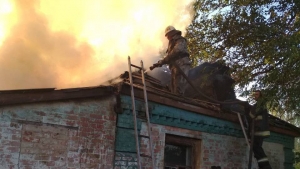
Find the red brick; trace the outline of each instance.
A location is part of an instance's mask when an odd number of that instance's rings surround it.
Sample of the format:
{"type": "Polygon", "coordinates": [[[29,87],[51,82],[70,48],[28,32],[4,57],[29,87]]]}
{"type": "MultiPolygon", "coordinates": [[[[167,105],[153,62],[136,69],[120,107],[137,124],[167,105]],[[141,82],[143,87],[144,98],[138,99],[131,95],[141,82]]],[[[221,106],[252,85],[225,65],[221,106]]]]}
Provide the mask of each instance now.
{"type": "MultiPolygon", "coordinates": [[[[45,107],[36,106],[35,104],[28,105],[24,105],[24,110],[29,109],[34,112],[26,115],[29,122],[32,119],[37,119],[37,116],[43,116],[43,122],[48,124],[36,124],[4,123],[0,123],[0,125],[7,128],[1,128],[0,136],[1,142],[5,139],[10,140],[4,144],[0,145],[0,151],[7,154],[0,156],[0,158],[5,157],[13,160],[15,155],[8,156],[10,152],[20,156],[20,160],[23,160],[23,163],[20,162],[20,168],[32,168],[34,166],[42,168],[46,166],[53,168],[67,168],[66,164],[71,168],[80,168],[89,168],[87,167],[97,168],[106,166],[104,169],[112,168],[113,160],[113,151],[107,151],[107,149],[112,150],[114,147],[114,128],[116,117],[113,111],[110,112],[106,107],[100,108],[99,103],[94,101],[92,103],[92,108],[89,101],[83,102],[80,101],[80,113],[78,113],[78,106],[76,105],[74,110],[66,110],[65,106],[70,107],[69,102],[62,102],[57,104],[52,102],[51,104],[45,103],[40,104],[45,107]],[[68,156],[72,157],[72,162],[68,162],[68,156]],[[68,126],[78,127],[78,129],[74,128],[69,128],[68,126]],[[101,109],[105,110],[105,112],[97,111],[101,109]],[[86,152],[80,151],[82,149],[86,149],[86,152]],[[103,112],[107,116],[103,117],[103,112]],[[40,111],[42,110],[50,110],[48,111],[40,111]],[[111,113],[114,115],[109,115],[111,113]]],[[[14,161],[11,165],[15,165],[19,162],[14,161]]]]}
{"type": "Polygon", "coordinates": [[[32,169],[32,165],[27,165],[29,166],[25,165],[20,167],[23,169],[32,169]]]}
{"type": "Polygon", "coordinates": [[[81,121],[79,122],[80,126],[81,127],[90,127],[91,122],[89,121],[81,121]]]}
{"type": "MultiPolygon", "coordinates": [[[[17,165],[8,165],[8,167],[7,165],[8,169],[18,169],[20,167],[17,165]]],[[[30,168],[22,167],[24,168],[22,169],[32,169],[30,168]]]]}
{"type": "Polygon", "coordinates": [[[14,153],[19,152],[20,148],[19,150],[19,147],[7,147],[6,150],[7,150],[11,153],[14,153]]]}
{"type": "Polygon", "coordinates": [[[100,130],[101,131],[105,128],[103,124],[97,124],[95,128],[96,129],[100,130]]]}
{"type": "Polygon", "coordinates": [[[90,118],[88,117],[84,117],[86,116],[82,117],[82,115],[79,120],[80,121],[90,121],[90,118]]]}
{"type": "Polygon", "coordinates": [[[20,130],[19,129],[11,128],[4,128],[3,134],[4,133],[13,134],[11,135],[16,134],[20,134],[20,130]]]}
{"type": "Polygon", "coordinates": [[[103,115],[99,114],[90,114],[90,118],[98,119],[102,119],[103,117],[103,115]]]}
{"type": "Polygon", "coordinates": [[[23,135],[33,135],[33,132],[31,131],[25,131],[24,130],[23,135]]]}
{"type": "MultiPolygon", "coordinates": [[[[18,135],[13,135],[11,136],[12,140],[20,140],[21,136],[22,135],[20,135],[16,134],[18,135]]],[[[1,139],[1,135],[0,133],[0,137],[1,139]]]]}
{"type": "Polygon", "coordinates": [[[102,117],[105,118],[103,119],[114,121],[116,117],[117,116],[111,115],[106,115],[102,117]]]}
{"type": "Polygon", "coordinates": [[[97,128],[98,123],[90,123],[90,127],[93,128],[97,128]]]}
{"type": "Polygon", "coordinates": [[[111,135],[104,135],[104,139],[107,140],[114,140],[115,138],[115,136],[111,135]]]}
{"type": "Polygon", "coordinates": [[[13,157],[12,156],[11,154],[2,154],[1,152],[0,157],[0,159],[9,158],[13,157]]]}
{"type": "Polygon", "coordinates": [[[79,117],[76,115],[68,115],[66,119],[69,120],[77,120],[79,117]]]}
{"type": "Polygon", "coordinates": [[[83,128],[82,129],[81,127],[80,132],[85,133],[92,133],[96,130],[94,128],[86,127],[83,128]]]}
{"type": "Polygon", "coordinates": [[[41,139],[30,136],[23,136],[22,139],[22,141],[30,142],[34,143],[38,143],[40,140],[41,139]]]}
{"type": "Polygon", "coordinates": [[[40,116],[46,116],[46,113],[41,111],[36,111],[35,113],[40,116]]]}
{"type": "Polygon", "coordinates": [[[10,127],[16,128],[20,128],[21,126],[21,124],[11,122],[10,125],[10,127]]]}
{"type": "Polygon", "coordinates": [[[10,127],[10,122],[2,122],[1,120],[0,127],[2,128],[6,127],[10,127]]]}
{"type": "Polygon", "coordinates": [[[32,165],[36,163],[37,163],[37,161],[27,160],[20,160],[20,165],[26,165],[24,166],[28,165],[32,165]]]}
{"type": "Polygon", "coordinates": [[[51,159],[51,155],[36,155],[34,159],[34,160],[45,161],[49,161],[51,159]]]}
{"type": "Polygon", "coordinates": [[[3,144],[0,146],[5,146],[16,147],[20,145],[20,141],[6,140],[2,140],[1,144],[3,144]]]}
{"type": "Polygon", "coordinates": [[[66,125],[70,126],[74,126],[76,123],[77,125],[76,121],[72,120],[65,120],[66,125]]]}
{"type": "Polygon", "coordinates": [[[48,166],[55,166],[55,162],[53,161],[39,161],[40,164],[48,166]]]}
{"type": "Polygon", "coordinates": [[[94,122],[97,124],[103,124],[108,120],[100,119],[94,119],[94,122]]]}

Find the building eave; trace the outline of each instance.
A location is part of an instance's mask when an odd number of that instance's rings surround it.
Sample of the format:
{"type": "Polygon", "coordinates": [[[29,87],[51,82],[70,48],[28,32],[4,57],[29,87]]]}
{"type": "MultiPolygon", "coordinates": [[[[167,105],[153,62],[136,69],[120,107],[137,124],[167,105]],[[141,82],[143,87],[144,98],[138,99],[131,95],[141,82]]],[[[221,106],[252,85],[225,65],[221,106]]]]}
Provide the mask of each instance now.
{"type": "Polygon", "coordinates": [[[67,89],[61,89],[57,90],[54,88],[31,89],[11,90],[4,90],[0,91],[0,106],[12,105],[19,104],[24,104],[42,102],[57,101],[73,99],[89,98],[94,97],[100,97],[110,95],[112,95],[114,91],[114,88],[110,86],[99,86],[97,87],[73,88],[67,89]]]}
{"type": "MultiPolygon", "coordinates": [[[[185,98],[181,96],[173,94],[169,92],[155,90],[147,87],[147,96],[149,101],[169,106],[205,115],[221,119],[239,124],[239,120],[237,114],[233,112],[225,112],[220,109],[220,105],[211,103],[204,101],[195,100],[190,98],[185,98]]],[[[270,130],[274,132],[295,137],[300,137],[300,129],[297,127],[282,120],[270,115],[270,121],[273,124],[270,124],[270,130]]],[[[134,84],[134,94],[136,98],[142,99],[144,98],[143,87],[140,85],[134,84]]],[[[130,96],[131,95],[130,90],[130,83],[124,82],[120,91],[120,93],[130,96]]]]}

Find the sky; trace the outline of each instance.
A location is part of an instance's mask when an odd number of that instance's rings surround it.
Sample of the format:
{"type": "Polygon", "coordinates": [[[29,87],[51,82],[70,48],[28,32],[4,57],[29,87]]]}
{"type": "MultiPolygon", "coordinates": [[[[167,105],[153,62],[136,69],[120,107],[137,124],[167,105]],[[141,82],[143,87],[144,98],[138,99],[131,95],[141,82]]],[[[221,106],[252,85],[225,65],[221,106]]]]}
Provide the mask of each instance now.
{"type": "Polygon", "coordinates": [[[190,24],[192,20],[193,12],[191,6],[194,0],[138,0],[109,0],[64,0],[60,1],[38,0],[0,0],[0,90],[43,88],[68,88],[92,86],[96,86],[118,76],[122,73],[128,70],[128,56],[130,56],[133,64],[139,65],[142,59],[146,68],[150,66],[160,58],[160,53],[166,50],[167,44],[167,40],[164,36],[164,31],[167,26],[172,25],[177,29],[184,32],[186,27],[190,24]]]}

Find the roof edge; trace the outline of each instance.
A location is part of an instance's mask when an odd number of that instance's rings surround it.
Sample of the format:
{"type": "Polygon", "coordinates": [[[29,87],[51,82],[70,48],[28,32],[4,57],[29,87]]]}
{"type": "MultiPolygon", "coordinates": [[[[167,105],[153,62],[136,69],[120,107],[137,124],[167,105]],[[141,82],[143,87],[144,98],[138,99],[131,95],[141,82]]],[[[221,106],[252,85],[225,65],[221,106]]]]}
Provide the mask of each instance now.
{"type": "Polygon", "coordinates": [[[14,90],[8,90],[0,91],[0,106],[19,104],[35,103],[39,102],[52,101],[64,100],[73,99],[87,98],[94,97],[98,97],[110,95],[114,94],[115,88],[111,86],[99,86],[97,87],[91,87],[77,88],[63,89],[55,90],[55,88],[36,89],[14,90]],[[26,93],[25,95],[23,94],[26,93]]]}

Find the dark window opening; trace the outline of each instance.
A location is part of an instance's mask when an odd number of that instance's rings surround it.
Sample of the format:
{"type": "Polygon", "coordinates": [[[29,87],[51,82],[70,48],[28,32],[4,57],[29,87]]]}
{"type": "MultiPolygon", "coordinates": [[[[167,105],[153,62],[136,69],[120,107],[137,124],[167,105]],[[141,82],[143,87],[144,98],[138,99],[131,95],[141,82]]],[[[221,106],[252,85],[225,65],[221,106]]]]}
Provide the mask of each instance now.
{"type": "Polygon", "coordinates": [[[166,135],[164,154],[164,169],[192,169],[200,167],[200,140],[190,138],[171,135],[166,135]]]}
{"type": "Polygon", "coordinates": [[[166,144],[165,147],[165,160],[164,158],[165,164],[165,169],[187,169],[191,169],[191,148],[190,146],[174,145],[170,144],[166,144]]]}

